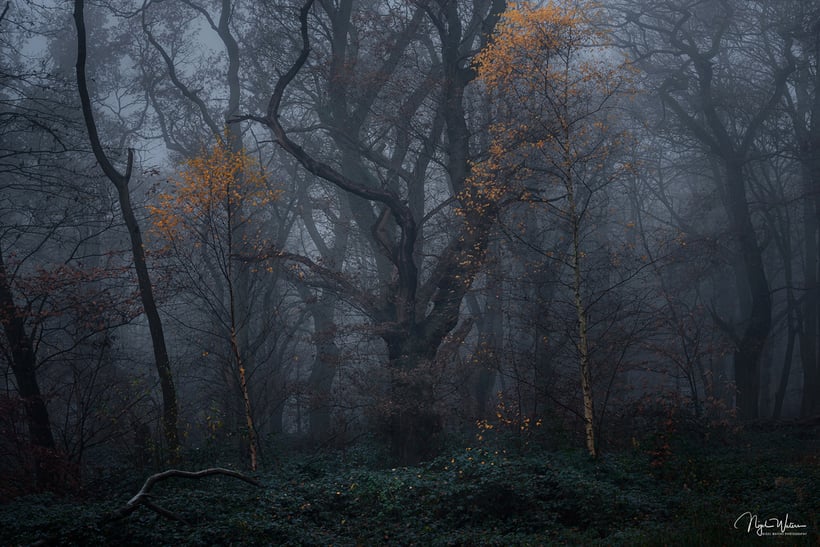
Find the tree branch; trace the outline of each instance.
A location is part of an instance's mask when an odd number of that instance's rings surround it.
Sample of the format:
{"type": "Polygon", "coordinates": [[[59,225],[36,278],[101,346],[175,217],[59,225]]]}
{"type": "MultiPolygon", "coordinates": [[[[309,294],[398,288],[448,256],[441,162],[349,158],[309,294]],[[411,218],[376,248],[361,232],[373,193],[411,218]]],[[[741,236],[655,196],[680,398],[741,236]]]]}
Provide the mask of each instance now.
{"type": "Polygon", "coordinates": [[[0,12],[0,22],[2,22],[10,8],[10,1],[7,1],[2,12],[1,14],[0,12]]]}
{"type": "Polygon", "coordinates": [[[104,151],[101,143],[94,118],[87,82],[86,68],[87,48],[87,35],[84,18],[84,4],[82,0],[75,0],[74,17],[77,33],[77,53],[76,68],[78,92],[80,97],[82,111],[93,153],[105,174],[117,187],[128,185],[130,175],[133,162],[133,150],[129,149],[127,166],[125,174],[120,173],[109,160],[104,151]]]}
{"type": "Polygon", "coordinates": [[[172,82],[182,95],[196,105],[204,122],[215,136],[219,137],[222,132],[211,115],[205,103],[197,93],[191,89],[179,79],[173,59],[159,43],[152,34],[143,11],[141,23],[144,32],[149,42],[161,56],[165,63],[168,74],[172,82]]]}
{"type": "Polygon", "coordinates": [[[383,204],[393,213],[393,217],[401,232],[395,255],[391,259],[398,272],[400,293],[396,307],[401,317],[399,323],[413,324],[415,320],[413,304],[418,277],[418,270],[414,260],[415,245],[417,236],[417,224],[410,208],[399,195],[387,188],[380,188],[355,182],[329,165],[316,159],[290,138],[279,120],[279,111],[285,90],[305,64],[310,52],[310,46],[308,30],[308,15],[314,0],[308,0],[301,10],[299,15],[302,43],[302,48],[297,58],[288,70],[277,82],[270,98],[266,117],[257,119],[271,129],[278,144],[307,170],[344,191],[364,199],[383,204]]]}
{"type": "Polygon", "coordinates": [[[223,468],[208,468],[200,471],[186,471],[171,469],[149,476],[137,494],[133,497],[121,508],[103,517],[102,522],[110,522],[124,518],[142,506],[146,507],[167,518],[188,524],[182,517],[153,503],[149,498],[151,490],[157,483],[173,477],[197,479],[208,476],[221,475],[232,477],[246,482],[260,488],[260,483],[254,479],[238,472],[223,468]]]}

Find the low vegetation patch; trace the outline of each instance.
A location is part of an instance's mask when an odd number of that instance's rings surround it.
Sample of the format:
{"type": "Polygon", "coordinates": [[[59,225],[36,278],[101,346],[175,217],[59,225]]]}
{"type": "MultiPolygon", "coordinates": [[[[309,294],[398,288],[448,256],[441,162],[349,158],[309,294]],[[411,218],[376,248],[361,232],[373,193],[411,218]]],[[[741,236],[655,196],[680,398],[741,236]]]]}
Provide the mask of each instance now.
{"type": "Polygon", "coordinates": [[[218,475],[193,480],[172,478],[154,485],[149,499],[179,520],[142,507],[115,521],[109,520],[137,491],[122,492],[108,498],[72,499],[43,495],[20,498],[0,508],[0,544],[43,543],[69,545],[519,545],[746,545],[759,540],[757,533],[767,534],[771,544],[814,545],[818,540],[818,493],[820,489],[820,442],[817,438],[802,439],[789,433],[770,431],[745,434],[730,445],[674,441],[662,462],[650,451],[637,449],[604,455],[593,462],[583,452],[535,450],[511,453],[500,447],[468,447],[414,468],[377,468],[368,459],[324,455],[286,462],[279,470],[255,474],[259,486],[218,475]]]}

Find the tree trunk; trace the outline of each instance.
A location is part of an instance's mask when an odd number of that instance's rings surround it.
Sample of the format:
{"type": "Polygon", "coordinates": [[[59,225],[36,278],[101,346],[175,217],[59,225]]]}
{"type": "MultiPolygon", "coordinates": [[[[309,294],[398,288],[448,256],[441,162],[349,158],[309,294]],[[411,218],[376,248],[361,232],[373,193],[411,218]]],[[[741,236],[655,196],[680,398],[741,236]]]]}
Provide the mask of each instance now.
{"type": "Polygon", "coordinates": [[[35,447],[32,455],[35,466],[35,479],[38,490],[56,486],[56,474],[49,462],[53,461],[56,451],[56,447],[52,432],[48,410],[38,384],[36,373],[37,362],[33,344],[26,330],[25,321],[25,313],[16,306],[2,255],[0,251],[0,318],[11,352],[12,361],[11,366],[15,379],[18,393],[24,404],[31,444],[35,447]]]}
{"type": "Polygon", "coordinates": [[[414,465],[433,456],[437,453],[443,426],[441,414],[437,412],[433,381],[428,369],[434,362],[436,350],[440,344],[427,344],[424,340],[412,335],[406,338],[393,338],[388,343],[389,365],[389,397],[383,419],[393,461],[399,465],[414,465]]]}
{"type": "MultiPolygon", "coordinates": [[[[820,92],[815,90],[815,103],[812,114],[812,127],[808,141],[802,146],[804,190],[803,216],[804,220],[804,251],[805,255],[804,272],[805,293],[803,297],[802,315],[803,323],[800,333],[800,353],[803,372],[803,389],[801,411],[802,417],[812,417],[820,414],[820,289],[818,282],[820,263],[820,185],[820,99],[820,92]]],[[[820,85],[820,74],[815,78],[820,85]]]]}
{"type": "Polygon", "coordinates": [[[247,428],[251,471],[256,471],[259,463],[259,447],[248,383],[247,357],[248,353],[247,321],[242,320],[246,317],[248,285],[247,268],[240,264],[238,270],[234,261],[237,243],[242,252],[245,240],[241,230],[237,225],[237,220],[242,218],[241,202],[235,205],[231,197],[234,188],[229,186],[226,193],[228,197],[227,208],[227,231],[225,235],[227,247],[223,272],[226,284],[228,300],[229,341],[236,373],[242,397],[245,422],[247,428]]]}
{"type": "Polygon", "coordinates": [[[789,316],[788,323],[787,346],[780,378],[775,396],[775,401],[772,416],[774,420],[780,419],[781,415],[792,364],[796,334],[797,334],[791,323],[791,319],[789,316]]]}
{"type": "Polygon", "coordinates": [[[253,416],[247,380],[247,373],[242,359],[235,329],[232,325],[230,336],[230,343],[234,359],[242,397],[245,422],[248,432],[248,438],[250,461],[250,467],[252,471],[256,471],[258,467],[258,441],[253,416]]]}
{"type": "Polygon", "coordinates": [[[310,389],[309,416],[309,436],[315,442],[325,441],[331,433],[331,402],[333,381],[337,370],[340,358],[340,350],[335,341],[336,326],[333,320],[333,316],[336,299],[323,297],[312,312],[315,328],[314,337],[316,350],[315,357],[308,380],[310,389]]]}
{"type": "Polygon", "coordinates": [[[493,273],[488,276],[488,283],[486,301],[483,306],[478,301],[474,294],[467,295],[467,302],[472,316],[476,317],[477,341],[473,360],[477,370],[471,384],[475,411],[472,419],[485,419],[492,416],[493,409],[488,408],[497,374],[502,347],[503,326],[502,322],[503,314],[499,303],[501,291],[498,277],[493,273]]]}
{"type": "Polygon", "coordinates": [[[775,399],[771,417],[775,420],[780,419],[793,363],[795,344],[800,329],[801,319],[801,312],[794,291],[794,279],[792,261],[792,248],[788,233],[782,243],[777,244],[784,263],[784,279],[786,287],[786,326],[787,344],[779,381],[775,393],[775,399]]]}
{"type": "Polygon", "coordinates": [[[74,0],[74,18],[78,36],[76,69],[78,90],[80,96],[83,115],[93,153],[105,174],[116,188],[124,221],[128,230],[141,299],[151,336],[156,368],[160,381],[163,404],[163,425],[172,461],[179,459],[180,445],[178,430],[178,403],[161,321],[153,293],[152,284],[145,257],[145,252],[138,221],[134,213],[128,188],[133,164],[133,151],[129,149],[126,173],[120,173],[109,160],[104,151],[97,132],[86,77],[87,39],[84,18],[84,0],[74,0]]]}
{"type": "Polygon", "coordinates": [[[129,192],[126,184],[118,184],[117,187],[122,214],[130,236],[132,252],[143,308],[149,327],[156,368],[160,382],[163,405],[163,427],[172,461],[179,461],[180,443],[178,432],[178,402],[161,320],[153,293],[152,283],[146,260],[140,228],[132,207],[129,192]]]}
{"type": "Polygon", "coordinates": [[[756,420],[759,416],[760,374],[763,351],[770,332],[772,303],[762,255],[750,213],[746,193],[742,162],[738,159],[731,159],[725,162],[726,171],[726,202],[734,236],[737,240],[751,299],[751,305],[745,325],[734,353],[734,367],[738,413],[742,420],[756,420]]]}
{"type": "Polygon", "coordinates": [[[578,346],[577,346],[583,405],[583,413],[586,449],[591,458],[597,458],[597,438],[590,357],[589,357],[588,322],[587,312],[582,295],[582,286],[583,282],[581,260],[583,255],[580,242],[580,220],[576,205],[573,183],[570,179],[566,184],[569,213],[572,236],[572,255],[571,260],[573,272],[573,298],[577,319],[578,346]]]}

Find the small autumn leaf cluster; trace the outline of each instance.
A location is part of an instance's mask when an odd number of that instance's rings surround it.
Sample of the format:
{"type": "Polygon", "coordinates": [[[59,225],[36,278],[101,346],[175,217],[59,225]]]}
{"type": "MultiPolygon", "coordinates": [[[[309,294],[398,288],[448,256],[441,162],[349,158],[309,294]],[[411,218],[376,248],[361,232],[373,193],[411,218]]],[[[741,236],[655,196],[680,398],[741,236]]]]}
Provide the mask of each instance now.
{"type": "Polygon", "coordinates": [[[579,3],[559,6],[553,3],[542,6],[521,2],[510,4],[496,28],[493,41],[476,56],[475,61],[480,79],[492,93],[514,94],[515,98],[527,100],[530,96],[543,94],[544,85],[550,85],[551,80],[563,80],[566,75],[558,72],[567,68],[567,51],[588,44],[601,35],[591,24],[595,8],[589,3],[579,3]]]}
{"type": "Polygon", "coordinates": [[[109,263],[104,266],[89,266],[81,264],[58,264],[48,267],[37,267],[29,275],[17,277],[14,282],[17,289],[29,296],[30,305],[11,312],[38,323],[51,319],[63,318],[70,321],[71,328],[83,331],[102,331],[114,324],[127,323],[141,313],[136,289],[123,291],[122,286],[130,283],[131,269],[126,265],[116,266],[111,263],[120,259],[112,254],[106,257],[109,263]]]}
{"type": "Polygon", "coordinates": [[[500,391],[497,395],[498,400],[494,419],[481,419],[476,421],[476,426],[478,430],[476,437],[476,441],[481,442],[489,440],[489,435],[493,433],[503,436],[512,434],[519,436],[529,437],[535,430],[543,425],[543,418],[535,416],[527,416],[522,414],[521,410],[513,405],[506,405],[503,394],[500,391]]]}
{"type": "Polygon", "coordinates": [[[159,234],[168,243],[178,243],[192,237],[196,246],[221,234],[229,234],[241,227],[243,231],[242,240],[246,242],[259,238],[249,227],[250,220],[254,211],[271,203],[279,197],[280,191],[271,188],[262,168],[244,149],[234,150],[227,143],[227,139],[223,138],[211,149],[205,150],[198,156],[185,160],[175,178],[169,181],[170,189],[159,194],[156,205],[149,206],[154,232],[159,234]]]}

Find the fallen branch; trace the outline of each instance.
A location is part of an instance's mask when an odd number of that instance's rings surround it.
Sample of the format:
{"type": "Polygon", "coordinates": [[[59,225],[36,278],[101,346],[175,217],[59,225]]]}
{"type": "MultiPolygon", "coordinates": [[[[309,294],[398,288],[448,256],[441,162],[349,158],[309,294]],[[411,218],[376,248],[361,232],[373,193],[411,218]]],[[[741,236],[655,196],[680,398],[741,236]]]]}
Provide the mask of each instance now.
{"type": "Polygon", "coordinates": [[[163,517],[188,524],[184,519],[175,513],[155,504],[150,498],[151,489],[159,482],[172,477],[176,477],[196,479],[213,475],[223,475],[239,479],[258,487],[261,485],[254,479],[235,471],[222,468],[210,468],[198,471],[186,471],[171,469],[149,476],[138,493],[134,496],[121,508],[108,514],[103,519],[103,523],[123,519],[141,506],[145,506],[163,517]]]}
{"type": "MultiPolygon", "coordinates": [[[[210,468],[194,472],[171,469],[149,476],[137,494],[133,497],[121,508],[104,515],[98,523],[104,524],[125,518],[141,506],[145,507],[166,518],[178,521],[190,526],[190,523],[175,513],[155,504],[149,499],[151,489],[159,482],[172,477],[193,478],[200,478],[212,475],[223,475],[239,479],[258,487],[262,486],[254,479],[238,472],[222,468],[210,468]]],[[[30,547],[42,547],[61,544],[60,534],[55,534],[38,540],[32,543],[30,547]]]]}

